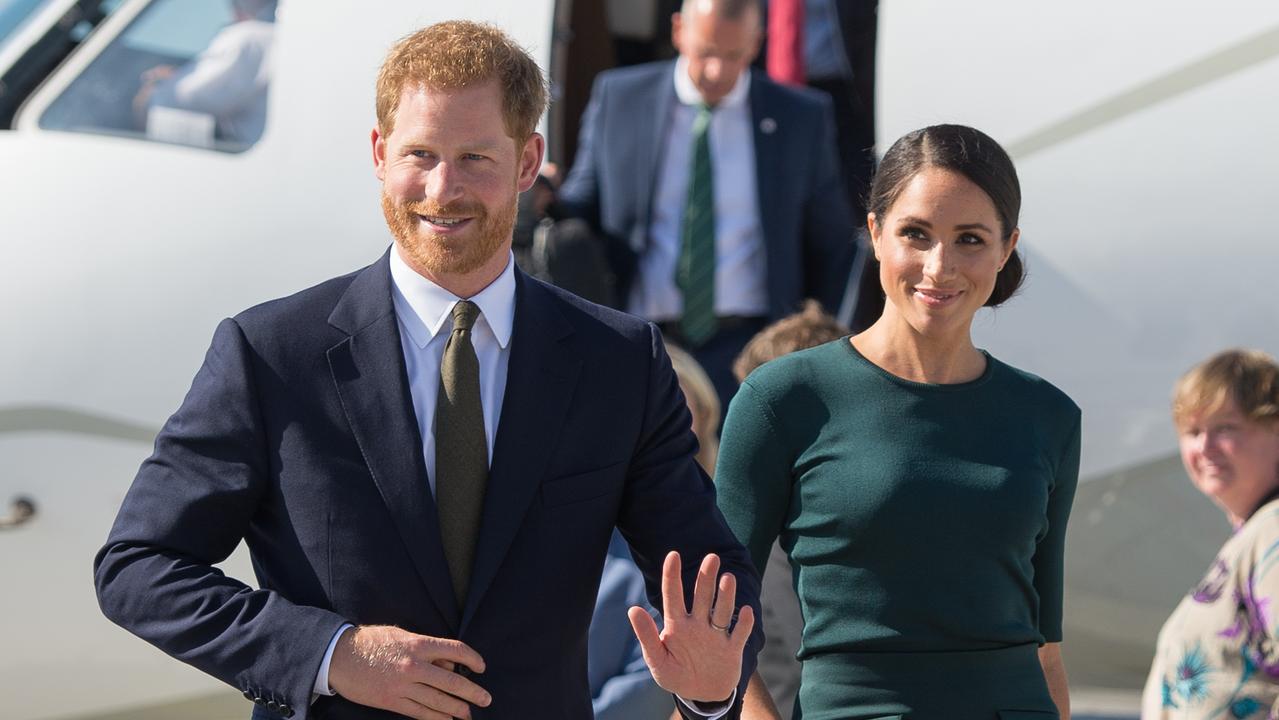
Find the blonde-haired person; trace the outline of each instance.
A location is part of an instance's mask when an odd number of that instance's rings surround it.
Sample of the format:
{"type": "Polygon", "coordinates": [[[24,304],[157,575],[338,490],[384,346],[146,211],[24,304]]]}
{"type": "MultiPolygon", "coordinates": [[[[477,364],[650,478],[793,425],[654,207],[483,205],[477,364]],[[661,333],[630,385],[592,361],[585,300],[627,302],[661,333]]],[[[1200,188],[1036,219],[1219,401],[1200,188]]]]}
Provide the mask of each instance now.
{"type": "Polygon", "coordinates": [[[1222,509],[1235,531],[1219,552],[1202,581],[1188,593],[1163,626],[1143,697],[1142,720],[1279,718],[1279,629],[1276,625],[1276,611],[1279,607],[1279,366],[1273,357],[1257,350],[1228,350],[1191,369],[1175,384],[1172,410],[1183,462],[1193,485],[1222,509]]]}
{"type": "Polygon", "coordinates": [[[698,462],[708,475],[713,476],[719,448],[718,430],[721,418],[721,407],[718,395],[712,382],[704,369],[691,354],[673,343],[667,343],[666,347],[690,412],[692,416],[692,428],[699,441],[699,451],[696,457],[698,462]]]}
{"type": "Polygon", "coordinates": [[[747,376],[762,364],[797,351],[814,347],[850,335],[850,330],[823,309],[817,301],[810,299],[804,302],[800,311],[787,316],[769,325],[753,337],[742,350],[733,363],[734,376],[739,383],[745,380],[747,376]]]}

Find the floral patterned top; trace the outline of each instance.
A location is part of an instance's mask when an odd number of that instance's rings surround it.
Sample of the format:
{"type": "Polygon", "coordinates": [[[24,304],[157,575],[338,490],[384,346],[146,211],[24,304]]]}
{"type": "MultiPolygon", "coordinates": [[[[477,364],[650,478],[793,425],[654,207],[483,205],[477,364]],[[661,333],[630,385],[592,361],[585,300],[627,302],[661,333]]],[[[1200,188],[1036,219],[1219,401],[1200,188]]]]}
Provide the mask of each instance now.
{"type": "Polygon", "coordinates": [[[1255,512],[1224,545],[1203,580],[1185,597],[1166,622],[1159,634],[1155,658],[1143,695],[1142,720],[1229,720],[1236,719],[1279,720],[1279,628],[1276,624],[1276,600],[1279,596],[1279,500],[1271,500],[1255,512]]]}

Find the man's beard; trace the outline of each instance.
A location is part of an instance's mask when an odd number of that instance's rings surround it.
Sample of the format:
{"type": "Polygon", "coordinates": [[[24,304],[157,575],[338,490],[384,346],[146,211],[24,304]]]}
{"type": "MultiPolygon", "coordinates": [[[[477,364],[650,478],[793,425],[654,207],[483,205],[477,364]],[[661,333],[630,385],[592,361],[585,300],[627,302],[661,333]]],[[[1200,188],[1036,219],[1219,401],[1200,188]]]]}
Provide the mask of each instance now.
{"type": "Polygon", "coordinates": [[[477,270],[493,257],[511,237],[516,213],[516,196],[495,214],[489,214],[481,204],[470,202],[457,202],[441,206],[427,200],[398,203],[388,196],[384,188],[382,196],[382,207],[387,224],[400,245],[418,266],[434,274],[466,274],[477,270]],[[441,235],[430,230],[418,216],[439,217],[469,217],[471,225],[457,236],[441,235]]]}

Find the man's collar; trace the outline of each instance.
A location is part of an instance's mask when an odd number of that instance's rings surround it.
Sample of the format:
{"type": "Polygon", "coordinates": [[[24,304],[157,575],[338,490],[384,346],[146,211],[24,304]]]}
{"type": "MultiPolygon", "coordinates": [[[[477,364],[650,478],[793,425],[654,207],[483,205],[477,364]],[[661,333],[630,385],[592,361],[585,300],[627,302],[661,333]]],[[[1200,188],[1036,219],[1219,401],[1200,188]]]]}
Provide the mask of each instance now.
{"type": "MultiPolygon", "coordinates": [[[[390,269],[395,307],[410,337],[419,348],[424,348],[440,331],[450,317],[454,306],[461,299],[422,276],[408,266],[399,253],[398,247],[392,247],[390,254],[390,269]]],[[[505,268],[498,278],[469,300],[480,306],[481,322],[487,322],[501,348],[506,348],[513,332],[515,305],[515,264],[513,254],[508,252],[508,260],[505,268]]]]}
{"type": "MultiPolygon", "coordinates": [[[[674,82],[677,98],[683,105],[698,105],[704,102],[703,98],[690,77],[688,71],[688,60],[680,55],[675,62],[674,71],[674,82]]],[[[737,107],[745,103],[749,90],[751,70],[748,66],[739,76],[733,88],[715,107],[720,108],[737,107]]]]}

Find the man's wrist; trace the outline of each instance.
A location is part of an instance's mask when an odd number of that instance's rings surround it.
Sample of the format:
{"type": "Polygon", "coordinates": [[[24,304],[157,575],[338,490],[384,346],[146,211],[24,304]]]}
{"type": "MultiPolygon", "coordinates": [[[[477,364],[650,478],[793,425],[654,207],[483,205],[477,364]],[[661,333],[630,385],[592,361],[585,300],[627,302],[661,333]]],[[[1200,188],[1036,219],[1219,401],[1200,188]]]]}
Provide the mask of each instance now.
{"type": "Polygon", "coordinates": [[[320,696],[331,696],[336,694],[329,683],[329,675],[333,656],[338,643],[345,632],[355,626],[348,623],[341,626],[334,634],[328,646],[319,668],[313,689],[312,702],[320,696]]]}
{"type": "Polygon", "coordinates": [[[694,714],[707,720],[717,720],[725,715],[732,708],[737,696],[737,690],[735,689],[728,699],[720,702],[690,701],[676,695],[677,701],[694,714]]]}

